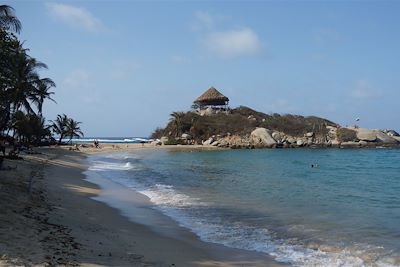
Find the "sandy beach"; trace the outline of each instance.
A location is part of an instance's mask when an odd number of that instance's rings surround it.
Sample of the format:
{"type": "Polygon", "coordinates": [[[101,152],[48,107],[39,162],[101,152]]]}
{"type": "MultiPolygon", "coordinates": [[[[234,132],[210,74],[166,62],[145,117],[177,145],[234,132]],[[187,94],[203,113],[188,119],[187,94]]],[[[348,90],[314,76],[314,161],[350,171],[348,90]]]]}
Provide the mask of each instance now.
{"type": "MultiPolygon", "coordinates": [[[[86,181],[83,172],[86,168],[85,155],[96,153],[110,153],[114,151],[134,151],[138,153],[147,149],[166,149],[162,147],[132,145],[117,147],[110,144],[99,149],[91,148],[80,148],[80,151],[70,151],[69,147],[59,148],[42,148],[37,150],[40,154],[23,155],[23,160],[5,160],[0,175],[0,202],[2,209],[0,216],[0,266],[179,266],[275,266],[279,265],[264,254],[233,249],[214,244],[202,242],[190,231],[179,226],[169,218],[152,210],[143,196],[112,185],[114,192],[101,190],[98,185],[86,181]],[[131,216],[121,216],[120,211],[105,204],[101,199],[110,196],[132,207],[131,216]],[[159,227],[150,227],[145,223],[156,218],[159,227]]],[[[175,147],[172,149],[205,149],[204,147],[175,147]]]]}

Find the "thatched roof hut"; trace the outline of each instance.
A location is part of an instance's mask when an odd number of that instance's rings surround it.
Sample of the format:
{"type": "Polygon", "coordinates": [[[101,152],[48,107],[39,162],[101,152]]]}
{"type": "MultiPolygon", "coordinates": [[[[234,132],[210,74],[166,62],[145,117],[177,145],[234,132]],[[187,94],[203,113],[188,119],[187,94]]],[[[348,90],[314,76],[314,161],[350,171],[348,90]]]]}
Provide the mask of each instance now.
{"type": "Polygon", "coordinates": [[[201,106],[206,106],[210,105],[213,106],[217,106],[228,105],[229,101],[229,98],[225,96],[216,89],[213,87],[211,87],[194,101],[201,106]]]}

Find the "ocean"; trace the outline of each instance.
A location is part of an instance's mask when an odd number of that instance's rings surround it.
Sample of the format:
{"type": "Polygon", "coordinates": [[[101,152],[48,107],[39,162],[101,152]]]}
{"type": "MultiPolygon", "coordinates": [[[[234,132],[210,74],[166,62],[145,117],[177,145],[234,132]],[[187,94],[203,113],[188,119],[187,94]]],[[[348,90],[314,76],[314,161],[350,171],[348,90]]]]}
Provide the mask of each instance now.
{"type": "Polygon", "coordinates": [[[150,200],[153,208],[172,218],[181,226],[193,231],[202,241],[222,244],[229,247],[265,253],[274,257],[277,261],[299,266],[400,266],[400,150],[394,149],[267,149],[263,150],[228,150],[220,151],[182,152],[162,150],[131,153],[117,153],[105,155],[95,155],[88,157],[89,169],[85,172],[87,176],[97,175],[147,196],[150,200]]]}

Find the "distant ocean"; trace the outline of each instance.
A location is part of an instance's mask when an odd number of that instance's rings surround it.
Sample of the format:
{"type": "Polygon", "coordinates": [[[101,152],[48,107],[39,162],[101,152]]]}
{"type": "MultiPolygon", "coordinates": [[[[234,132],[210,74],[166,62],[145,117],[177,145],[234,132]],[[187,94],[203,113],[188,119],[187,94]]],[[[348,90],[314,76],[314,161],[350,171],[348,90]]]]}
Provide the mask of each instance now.
{"type": "Polygon", "coordinates": [[[273,149],[269,150],[238,150],[191,152],[150,151],[138,154],[132,153],[121,153],[89,157],[90,168],[85,175],[98,175],[148,196],[156,208],[199,236],[203,241],[223,244],[229,247],[262,252],[274,256],[277,261],[300,266],[400,266],[400,149],[273,149]]]}
{"type": "MultiPolygon", "coordinates": [[[[86,138],[73,139],[71,140],[73,144],[77,144],[92,143],[95,141],[93,140],[98,140],[100,144],[103,143],[114,143],[118,144],[131,143],[135,143],[148,142],[150,139],[143,137],[84,137],[86,138]]],[[[68,139],[64,139],[62,140],[66,142],[70,140],[68,139]]]]}

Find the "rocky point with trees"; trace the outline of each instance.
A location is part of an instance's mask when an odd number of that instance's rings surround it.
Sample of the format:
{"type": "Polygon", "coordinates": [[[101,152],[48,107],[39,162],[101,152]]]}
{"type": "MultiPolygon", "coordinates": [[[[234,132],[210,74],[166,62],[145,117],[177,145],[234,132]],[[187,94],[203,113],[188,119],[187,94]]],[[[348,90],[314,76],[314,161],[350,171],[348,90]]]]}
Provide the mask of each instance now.
{"type": "Polygon", "coordinates": [[[320,147],[371,147],[382,146],[399,147],[400,137],[398,133],[392,130],[372,130],[356,127],[342,127],[338,124],[326,119],[313,116],[304,117],[299,115],[285,114],[265,114],[244,106],[219,112],[213,112],[206,114],[197,110],[192,105],[192,110],[187,112],[173,112],[165,128],[157,128],[152,135],[152,139],[160,139],[159,144],[194,144],[234,148],[273,148],[320,147]]]}

